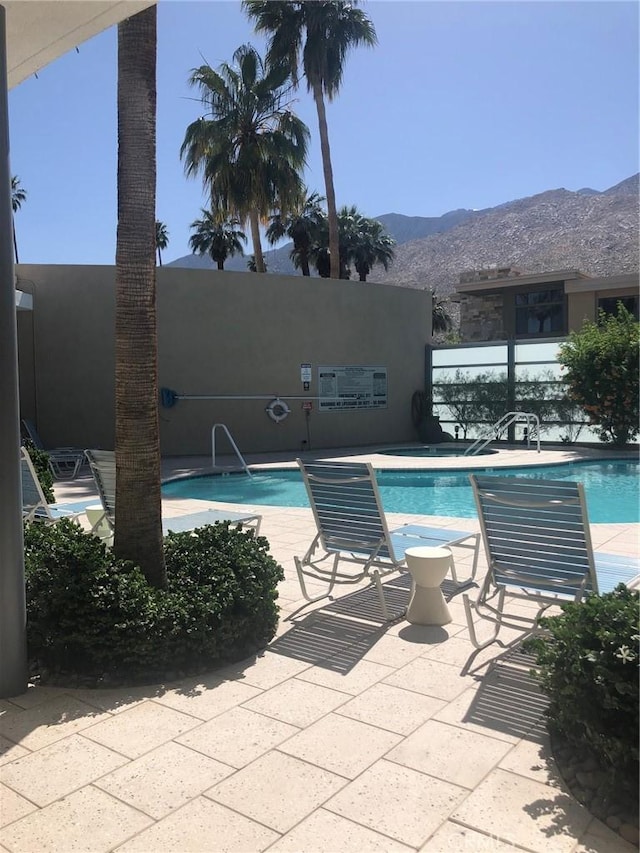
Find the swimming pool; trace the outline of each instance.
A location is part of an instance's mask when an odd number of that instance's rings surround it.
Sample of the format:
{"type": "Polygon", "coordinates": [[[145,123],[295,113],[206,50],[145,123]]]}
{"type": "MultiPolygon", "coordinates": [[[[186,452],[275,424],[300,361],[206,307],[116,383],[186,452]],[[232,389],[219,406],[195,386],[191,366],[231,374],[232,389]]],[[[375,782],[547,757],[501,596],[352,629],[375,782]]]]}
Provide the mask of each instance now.
{"type": "MultiPolygon", "coordinates": [[[[585,485],[590,522],[640,522],[640,464],[630,461],[613,460],[522,468],[484,469],[501,476],[517,476],[548,479],[581,481],[585,485]]],[[[468,477],[469,471],[379,470],[376,474],[385,511],[458,517],[477,517],[468,477]]],[[[162,496],[210,500],[245,504],[309,507],[302,477],[297,469],[256,472],[250,479],[246,474],[210,475],[179,479],[163,484],[162,496]]]]}

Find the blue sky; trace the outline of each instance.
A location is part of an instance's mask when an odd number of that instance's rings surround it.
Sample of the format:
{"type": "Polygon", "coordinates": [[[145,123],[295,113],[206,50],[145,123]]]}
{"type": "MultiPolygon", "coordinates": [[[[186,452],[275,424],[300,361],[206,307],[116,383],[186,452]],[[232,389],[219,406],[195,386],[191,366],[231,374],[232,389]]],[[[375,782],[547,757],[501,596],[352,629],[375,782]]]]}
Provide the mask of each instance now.
{"type": "MultiPolygon", "coordinates": [[[[634,2],[526,2],[374,1],[361,4],[377,29],[379,47],[354,51],[348,58],[341,95],[327,107],[337,204],[355,204],[368,217],[393,212],[417,216],[438,216],[457,207],[484,208],[558,187],[606,189],[638,171],[638,5],[634,2]]],[[[117,33],[115,27],[78,47],[14,89],[9,98],[12,173],[18,175],[29,196],[15,219],[21,263],[114,263],[116,212],[116,97],[117,33]]],[[[166,262],[188,253],[189,223],[198,217],[205,198],[200,181],[185,178],[179,152],[186,126],[203,111],[187,81],[190,70],[205,61],[215,67],[245,41],[263,47],[237,1],[160,0],[158,11],[157,217],[166,223],[170,237],[166,262]]],[[[308,125],[312,136],[306,179],[308,187],[324,193],[315,108],[304,84],[297,94],[295,110],[308,125]]]]}

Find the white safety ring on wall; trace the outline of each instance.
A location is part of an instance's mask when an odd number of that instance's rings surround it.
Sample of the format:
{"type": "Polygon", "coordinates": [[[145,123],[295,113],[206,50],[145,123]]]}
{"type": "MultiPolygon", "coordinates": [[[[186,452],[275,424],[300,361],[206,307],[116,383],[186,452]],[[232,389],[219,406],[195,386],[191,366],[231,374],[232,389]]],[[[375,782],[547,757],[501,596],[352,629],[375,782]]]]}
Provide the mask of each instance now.
{"type": "Polygon", "coordinates": [[[290,414],[290,409],[286,402],[277,397],[269,403],[265,410],[269,416],[274,422],[278,423],[284,420],[290,414]]]}

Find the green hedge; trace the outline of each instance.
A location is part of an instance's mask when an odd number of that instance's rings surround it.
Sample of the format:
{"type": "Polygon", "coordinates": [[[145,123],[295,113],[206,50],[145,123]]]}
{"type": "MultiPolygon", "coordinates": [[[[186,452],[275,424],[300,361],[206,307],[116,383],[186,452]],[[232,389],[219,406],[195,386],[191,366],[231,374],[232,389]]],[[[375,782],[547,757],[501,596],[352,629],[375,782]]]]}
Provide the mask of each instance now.
{"type": "Polygon", "coordinates": [[[536,653],[542,689],[550,698],[548,713],[549,728],[570,744],[593,753],[603,770],[608,772],[613,788],[637,795],[638,785],[639,677],[638,643],[640,636],[638,591],[631,591],[621,584],[613,592],[599,596],[591,595],[583,602],[562,604],[562,615],[540,619],[541,626],[549,632],[530,639],[524,645],[536,653]]]}
{"type": "Polygon", "coordinates": [[[284,577],[281,568],[269,553],[267,539],[223,524],[203,527],[191,533],[170,534],[165,540],[168,586],[165,591],[150,587],[140,570],[131,563],[118,560],[93,536],[67,520],[54,525],[27,524],[25,528],[25,552],[29,654],[33,669],[49,680],[67,680],[76,676],[99,683],[154,680],[203,670],[248,656],[268,643],[276,631],[278,616],[276,584],[284,577]]]}

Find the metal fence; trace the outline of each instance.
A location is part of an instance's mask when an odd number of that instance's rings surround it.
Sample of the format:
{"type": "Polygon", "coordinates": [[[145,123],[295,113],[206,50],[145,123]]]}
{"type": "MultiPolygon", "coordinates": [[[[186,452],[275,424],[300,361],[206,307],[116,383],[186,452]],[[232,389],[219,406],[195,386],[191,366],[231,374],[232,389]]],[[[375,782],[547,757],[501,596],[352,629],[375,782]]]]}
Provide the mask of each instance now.
{"type": "MultiPolygon", "coordinates": [[[[427,393],[433,406],[433,413],[439,417],[442,428],[456,438],[473,439],[509,411],[533,412],[540,418],[542,439],[550,441],[598,441],[598,435],[589,427],[581,408],[568,399],[558,360],[559,346],[565,338],[544,339],[516,340],[431,347],[427,347],[427,393]]],[[[505,438],[510,442],[526,440],[523,426],[511,426],[505,438]]]]}

